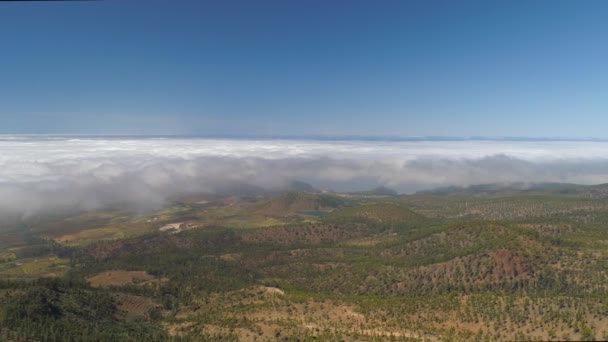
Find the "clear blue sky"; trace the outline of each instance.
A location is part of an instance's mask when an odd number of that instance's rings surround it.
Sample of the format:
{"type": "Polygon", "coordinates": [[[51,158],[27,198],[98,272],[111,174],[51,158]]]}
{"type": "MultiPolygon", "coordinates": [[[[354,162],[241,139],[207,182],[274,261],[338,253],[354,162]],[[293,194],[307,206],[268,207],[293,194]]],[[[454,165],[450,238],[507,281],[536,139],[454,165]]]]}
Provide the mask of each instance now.
{"type": "Polygon", "coordinates": [[[466,135],[608,137],[608,1],[362,1],[292,0],[262,1],[148,1],[108,0],[93,2],[0,2],[0,133],[149,134],[347,134],[415,136],[426,135],[466,135]]]}

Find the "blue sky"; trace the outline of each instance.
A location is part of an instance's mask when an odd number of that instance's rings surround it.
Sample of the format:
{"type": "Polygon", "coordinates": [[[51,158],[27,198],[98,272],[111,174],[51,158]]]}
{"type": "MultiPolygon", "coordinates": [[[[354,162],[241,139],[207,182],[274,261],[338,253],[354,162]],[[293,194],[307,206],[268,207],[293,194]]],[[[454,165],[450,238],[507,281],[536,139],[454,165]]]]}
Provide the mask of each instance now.
{"type": "Polygon", "coordinates": [[[0,133],[147,134],[253,135],[258,134],[396,135],[401,136],[446,135],[608,137],[608,1],[169,1],[107,0],[94,2],[0,2],[0,133]]]}

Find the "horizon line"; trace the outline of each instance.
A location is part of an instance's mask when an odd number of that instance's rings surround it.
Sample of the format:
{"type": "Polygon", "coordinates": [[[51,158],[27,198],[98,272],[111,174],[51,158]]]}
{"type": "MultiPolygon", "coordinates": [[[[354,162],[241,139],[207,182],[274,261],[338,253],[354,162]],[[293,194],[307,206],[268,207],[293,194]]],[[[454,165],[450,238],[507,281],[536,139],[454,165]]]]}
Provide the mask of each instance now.
{"type": "Polygon", "coordinates": [[[441,135],[408,136],[388,135],[367,135],[347,134],[343,135],[323,134],[123,134],[111,133],[107,134],[67,133],[0,133],[0,138],[7,137],[74,137],[97,138],[189,138],[216,139],[242,139],[246,140],[253,139],[276,140],[310,140],[345,141],[349,140],[362,141],[475,141],[542,141],[549,142],[553,141],[608,142],[608,137],[580,137],[558,136],[494,136],[472,135],[463,136],[441,135]]]}

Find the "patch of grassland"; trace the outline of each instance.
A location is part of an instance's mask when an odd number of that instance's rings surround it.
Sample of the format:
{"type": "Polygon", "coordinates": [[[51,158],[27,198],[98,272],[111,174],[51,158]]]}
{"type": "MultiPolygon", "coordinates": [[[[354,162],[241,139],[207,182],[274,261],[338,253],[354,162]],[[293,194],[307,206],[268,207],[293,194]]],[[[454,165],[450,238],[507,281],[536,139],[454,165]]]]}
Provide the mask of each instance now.
{"type": "Polygon", "coordinates": [[[159,279],[143,271],[135,271],[113,270],[99,273],[86,279],[93,287],[123,286],[128,285],[138,285],[142,286],[148,284],[160,284],[167,279],[159,279]]]}
{"type": "Polygon", "coordinates": [[[17,261],[13,261],[9,263],[2,264],[0,270],[0,276],[10,278],[28,278],[51,277],[56,277],[61,276],[70,269],[68,259],[59,258],[55,256],[48,256],[37,258],[21,259],[17,261]]]}
{"type": "Polygon", "coordinates": [[[83,246],[102,240],[114,240],[127,238],[141,235],[153,229],[153,225],[147,224],[128,224],[124,225],[119,225],[102,227],[93,229],[83,230],[73,234],[64,235],[54,239],[55,241],[68,246],[83,246]]]}
{"type": "Polygon", "coordinates": [[[242,229],[245,228],[258,228],[274,226],[285,224],[285,221],[270,217],[244,217],[236,217],[226,220],[223,226],[230,228],[242,229]]]}
{"type": "Polygon", "coordinates": [[[12,261],[16,259],[16,257],[15,253],[9,252],[0,252],[0,263],[4,262],[8,262],[12,261]]]}

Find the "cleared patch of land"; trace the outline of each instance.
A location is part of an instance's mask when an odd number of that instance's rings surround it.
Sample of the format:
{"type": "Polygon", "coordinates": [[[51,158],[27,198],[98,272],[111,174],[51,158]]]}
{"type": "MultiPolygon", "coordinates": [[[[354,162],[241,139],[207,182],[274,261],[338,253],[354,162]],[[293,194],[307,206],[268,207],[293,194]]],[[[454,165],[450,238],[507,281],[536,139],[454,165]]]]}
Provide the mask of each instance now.
{"type": "Polygon", "coordinates": [[[117,293],[113,295],[117,302],[119,309],[127,314],[128,316],[140,318],[142,317],[144,318],[149,316],[152,309],[161,307],[151,299],[147,297],[123,293],[117,293]]]}
{"type": "Polygon", "coordinates": [[[0,277],[3,277],[17,279],[33,279],[41,277],[57,277],[61,276],[70,269],[69,265],[69,260],[64,258],[59,258],[55,256],[47,256],[43,257],[21,259],[0,264],[0,277]]]}
{"type": "Polygon", "coordinates": [[[126,224],[116,225],[84,230],[71,234],[64,235],[54,238],[54,241],[65,245],[74,246],[83,246],[102,240],[114,240],[127,238],[143,234],[151,230],[152,226],[148,224],[135,223],[133,224],[126,224]]]}
{"type": "Polygon", "coordinates": [[[119,286],[130,285],[139,285],[141,286],[149,284],[160,284],[167,279],[160,279],[149,274],[143,271],[134,271],[112,270],[110,271],[106,271],[87,278],[87,280],[92,286],[97,287],[119,286]]]}

